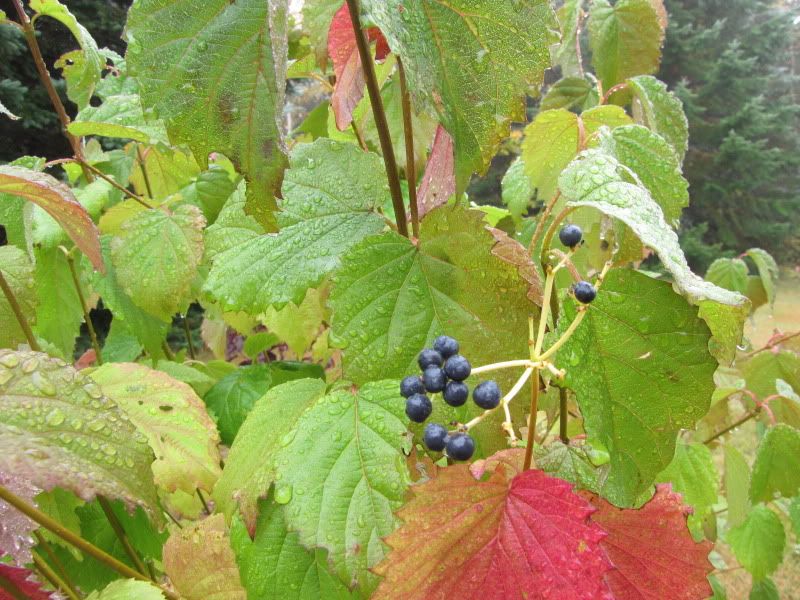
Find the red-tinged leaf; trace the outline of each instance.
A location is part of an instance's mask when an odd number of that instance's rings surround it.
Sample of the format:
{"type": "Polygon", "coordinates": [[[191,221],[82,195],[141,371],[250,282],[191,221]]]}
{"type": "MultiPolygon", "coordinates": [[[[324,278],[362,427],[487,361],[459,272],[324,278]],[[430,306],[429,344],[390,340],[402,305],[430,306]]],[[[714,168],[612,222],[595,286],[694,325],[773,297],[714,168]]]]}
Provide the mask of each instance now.
{"type": "Polygon", "coordinates": [[[405,525],[385,539],[393,551],[374,571],[384,577],[374,597],[398,600],[436,600],[454,597],[506,600],[558,598],[568,600],[599,600],[612,598],[603,578],[611,566],[599,544],[605,533],[588,519],[595,509],[585,500],[573,492],[571,484],[532,469],[509,479],[508,459],[514,462],[514,456],[505,456],[498,462],[487,461],[478,471],[495,468],[487,482],[476,481],[465,464],[441,469],[436,479],[414,488],[414,496],[398,513],[405,525]]]}
{"type": "Polygon", "coordinates": [[[525,450],[521,448],[512,448],[510,449],[502,450],[485,459],[477,460],[470,465],[470,471],[475,479],[480,479],[486,474],[491,474],[495,472],[498,466],[503,465],[506,470],[505,473],[507,477],[513,477],[523,472],[524,462],[525,450]]]}
{"type": "MultiPolygon", "coordinates": [[[[32,561],[31,550],[34,544],[33,533],[38,526],[35,522],[4,501],[0,499],[0,555],[4,554],[10,556],[14,563],[21,566],[32,561]]],[[[0,470],[0,484],[30,504],[36,505],[34,498],[42,490],[27,480],[13,474],[9,474],[0,470]]]]}
{"type": "Polygon", "coordinates": [[[714,544],[708,541],[695,543],[687,527],[687,517],[691,512],[691,508],[683,504],[681,495],[672,492],[670,484],[659,484],[655,496],[640,509],[619,509],[597,496],[585,494],[598,509],[590,519],[609,534],[600,544],[616,568],[605,576],[616,600],[697,600],[710,597],[713,593],[706,576],[714,569],[707,558],[714,544]]]}
{"type": "Polygon", "coordinates": [[[456,192],[456,184],[454,166],[454,160],[453,139],[440,124],[437,129],[428,162],[418,192],[418,199],[419,215],[423,216],[435,208],[446,203],[450,196],[456,192]]]}
{"type": "Polygon", "coordinates": [[[81,250],[90,260],[96,269],[102,272],[105,270],[101,254],[99,233],[89,214],[77,200],[69,187],[49,175],[21,167],[11,166],[0,166],[0,192],[23,198],[38,205],[52,216],[81,250]]]}
{"type": "Polygon", "coordinates": [[[42,589],[39,583],[32,579],[34,575],[32,571],[24,568],[16,568],[0,562],[0,600],[16,600],[20,597],[26,598],[30,600],[50,600],[57,597],[55,594],[46,591],[42,589]]]}
{"type": "Polygon", "coordinates": [[[76,370],[81,370],[93,366],[97,359],[96,353],[94,349],[89,349],[83,353],[73,365],[76,370]]]}
{"type": "MultiPolygon", "coordinates": [[[[363,96],[365,83],[360,56],[358,52],[348,6],[345,2],[332,19],[328,37],[328,51],[333,63],[336,81],[331,101],[337,128],[344,131],[351,124],[353,111],[363,96]]],[[[367,29],[366,33],[369,41],[376,41],[376,60],[383,60],[390,52],[388,43],[377,27],[367,29]]]]}

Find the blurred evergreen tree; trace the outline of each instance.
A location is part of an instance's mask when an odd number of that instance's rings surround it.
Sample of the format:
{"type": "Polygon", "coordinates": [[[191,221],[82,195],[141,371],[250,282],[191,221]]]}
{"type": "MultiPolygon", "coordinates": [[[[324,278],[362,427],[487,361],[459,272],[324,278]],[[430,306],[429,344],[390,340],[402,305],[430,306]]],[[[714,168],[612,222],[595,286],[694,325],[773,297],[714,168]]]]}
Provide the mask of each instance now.
{"type": "MultiPolygon", "coordinates": [[[[40,83],[24,37],[15,28],[4,26],[0,28],[0,101],[12,112],[21,118],[18,122],[0,118],[0,163],[7,162],[25,154],[43,156],[50,159],[68,156],[71,151],[59,129],[59,125],[46,94],[40,83]]],[[[64,4],[92,34],[100,47],[108,47],[123,54],[125,45],[121,37],[131,0],[65,0],[64,4]]],[[[68,110],[74,114],[75,107],[67,101],[63,83],[53,65],[61,54],[78,47],[68,30],[53,19],[43,18],[37,22],[38,36],[43,55],[68,110]]],[[[0,0],[0,7],[11,19],[16,20],[16,13],[11,0],[0,0]]]]}
{"type": "Polygon", "coordinates": [[[682,240],[693,266],[701,272],[721,251],[740,251],[752,246],[762,246],[782,261],[795,260],[800,256],[800,236],[797,228],[800,223],[800,108],[797,101],[797,79],[794,67],[799,25],[794,22],[800,13],[793,3],[762,0],[665,0],[670,17],[660,78],[673,87],[684,102],[690,125],[690,147],[684,167],[693,200],[684,217],[682,240]]]}

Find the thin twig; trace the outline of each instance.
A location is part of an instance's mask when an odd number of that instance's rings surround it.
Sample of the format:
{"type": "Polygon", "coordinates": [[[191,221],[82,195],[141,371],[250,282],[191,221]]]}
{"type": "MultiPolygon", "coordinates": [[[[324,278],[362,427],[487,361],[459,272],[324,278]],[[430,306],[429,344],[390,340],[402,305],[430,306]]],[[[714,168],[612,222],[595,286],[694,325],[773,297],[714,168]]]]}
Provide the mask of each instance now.
{"type": "Polygon", "coordinates": [[[549,253],[553,237],[557,228],[571,212],[575,210],[576,207],[567,206],[561,211],[551,223],[546,232],[543,239],[540,257],[540,261],[544,267],[547,262],[547,257],[549,253]]]}
{"type": "Polygon", "coordinates": [[[196,491],[197,495],[200,500],[207,515],[211,515],[213,513],[212,512],[204,496],[199,488],[197,488],[196,491]]]}
{"type": "Polygon", "coordinates": [[[406,161],[406,175],[409,191],[409,204],[412,227],[412,233],[415,238],[419,238],[419,219],[417,197],[417,181],[414,146],[411,102],[404,67],[402,61],[398,56],[397,62],[402,104],[406,161]]]}
{"type": "Polygon", "coordinates": [[[529,254],[533,255],[536,245],[544,230],[544,225],[551,214],[555,206],[561,195],[561,191],[557,190],[553,197],[550,199],[541,215],[529,245],[529,254]]]}
{"type": "Polygon", "coordinates": [[[188,351],[191,359],[196,360],[196,356],[192,341],[191,331],[190,330],[187,317],[188,315],[188,311],[187,314],[183,315],[182,320],[183,324],[183,328],[185,333],[188,351]]]}
{"type": "Polygon", "coordinates": [[[74,584],[71,580],[68,573],[50,545],[39,530],[37,530],[33,532],[37,540],[37,546],[44,550],[59,575],[67,586],[75,592],[78,593],[74,584]]]}
{"type": "Polygon", "coordinates": [[[69,267],[73,282],[83,313],[84,318],[92,345],[95,351],[96,359],[98,365],[103,365],[102,352],[93,323],[90,317],[90,310],[82,290],[76,269],[73,255],[62,246],[59,247],[65,255],[69,267]]]}
{"type": "MultiPolygon", "coordinates": [[[[99,548],[74,533],[52,518],[35,507],[30,505],[6,488],[0,484],[0,498],[29,518],[75,547],[126,577],[153,583],[149,578],[141,574],[99,548]]],[[[178,596],[168,589],[161,587],[162,593],[171,600],[179,600],[178,596]]]]}
{"type": "Polygon", "coordinates": [[[357,125],[355,120],[351,120],[351,128],[355,136],[360,148],[365,152],[369,151],[369,149],[365,142],[363,137],[357,125]]]}
{"type": "Polygon", "coordinates": [[[32,556],[35,567],[42,575],[55,589],[60,591],[67,595],[70,600],[81,600],[74,590],[67,585],[62,579],[37,553],[33,553],[32,556]]]}
{"type": "Polygon", "coordinates": [[[349,10],[352,25],[370,99],[375,122],[378,133],[390,190],[395,214],[398,231],[401,235],[408,237],[407,220],[398,171],[390,134],[372,58],[369,46],[360,24],[360,12],[358,0],[346,0],[349,10]]]}
{"type": "Polygon", "coordinates": [[[574,281],[577,282],[581,281],[583,278],[577,268],[571,260],[570,255],[567,254],[558,249],[551,249],[551,253],[568,269],[574,281]]]}
{"type": "Polygon", "coordinates": [[[145,185],[148,195],[151,199],[154,197],[153,194],[152,189],[145,162],[145,158],[142,153],[139,145],[136,145],[137,158],[139,163],[145,185]]]}
{"type": "Polygon", "coordinates": [[[760,348],[743,355],[743,358],[749,358],[764,351],[770,350],[779,345],[789,340],[800,336],[800,331],[788,334],[771,339],[766,345],[760,348]]]}
{"type": "Polygon", "coordinates": [[[14,293],[4,277],[2,271],[0,271],[0,286],[24,334],[32,351],[42,351],[20,306],[14,293]]]}
{"type": "Polygon", "coordinates": [[[21,0],[11,0],[14,6],[20,21],[20,24],[30,50],[41,82],[45,89],[62,126],[62,131],[69,143],[76,158],[81,163],[85,177],[89,183],[94,180],[92,174],[83,165],[85,161],[81,139],[72,135],[68,129],[71,120],[54,86],[40,50],[33,25],[23,7],[21,0]]]}
{"type": "Polygon", "coordinates": [[[539,384],[539,369],[534,369],[532,374],[531,383],[531,393],[529,410],[530,414],[528,428],[525,456],[523,470],[527,470],[531,468],[533,459],[534,439],[535,433],[536,417],[538,410],[539,384]]]}
{"type": "Polygon", "coordinates": [[[761,406],[757,406],[735,422],[721,430],[705,440],[702,444],[709,445],[717,439],[747,422],[756,416],[761,412],[762,408],[761,406]]]}
{"type": "Polygon", "coordinates": [[[567,444],[570,442],[567,434],[568,416],[568,397],[566,388],[559,388],[559,437],[562,443],[567,444]]]}
{"type": "Polygon", "coordinates": [[[77,161],[99,177],[126,195],[146,208],[152,209],[155,207],[140,196],[129,190],[104,173],[88,163],[77,161]]]}
{"type": "Polygon", "coordinates": [[[124,550],[133,563],[137,571],[143,576],[149,578],[146,568],[144,564],[132,545],[123,526],[115,514],[109,501],[103,496],[98,495],[97,500],[107,519],[124,550]]]}

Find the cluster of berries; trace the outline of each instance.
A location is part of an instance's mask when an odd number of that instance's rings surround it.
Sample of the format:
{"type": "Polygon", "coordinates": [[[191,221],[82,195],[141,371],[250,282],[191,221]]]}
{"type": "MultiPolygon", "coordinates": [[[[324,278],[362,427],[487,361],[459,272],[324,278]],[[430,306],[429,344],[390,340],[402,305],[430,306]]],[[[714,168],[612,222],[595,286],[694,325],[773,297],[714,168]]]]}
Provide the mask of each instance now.
{"type": "MultiPolygon", "coordinates": [[[[450,406],[459,407],[466,403],[469,396],[469,388],[465,382],[471,372],[471,365],[465,357],[459,354],[459,343],[449,336],[440,336],[435,341],[432,349],[425,349],[419,354],[418,363],[423,375],[409,375],[401,381],[400,392],[406,399],[406,414],[413,422],[422,423],[431,415],[433,409],[432,402],[426,393],[441,393],[445,402],[450,406]]],[[[431,423],[426,426],[423,437],[424,444],[431,450],[439,452],[446,449],[447,455],[454,460],[468,460],[474,452],[475,446],[474,440],[469,434],[461,432],[450,433],[442,424],[431,423]]],[[[480,407],[487,410],[498,406],[501,398],[500,388],[495,381],[485,381],[476,386],[472,394],[474,402],[480,407]]]]}
{"type": "MultiPolygon", "coordinates": [[[[582,240],[582,231],[580,227],[573,224],[564,226],[559,233],[559,239],[563,245],[570,248],[574,248],[580,244],[582,240]]],[[[589,304],[594,300],[597,294],[596,288],[590,283],[586,281],[581,281],[573,285],[572,289],[576,299],[583,304],[589,304]]]]}

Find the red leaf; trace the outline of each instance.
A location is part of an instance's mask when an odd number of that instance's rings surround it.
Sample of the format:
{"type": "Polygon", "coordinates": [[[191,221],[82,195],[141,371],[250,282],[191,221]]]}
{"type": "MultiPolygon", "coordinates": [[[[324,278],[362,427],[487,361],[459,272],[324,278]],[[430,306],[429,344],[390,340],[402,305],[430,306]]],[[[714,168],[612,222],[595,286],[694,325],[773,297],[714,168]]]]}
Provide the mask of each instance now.
{"type": "Polygon", "coordinates": [[[456,598],[490,600],[548,599],[587,600],[611,599],[603,578],[611,566],[599,544],[605,534],[598,526],[588,521],[594,507],[573,492],[571,484],[552,478],[537,470],[529,470],[509,480],[507,459],[481,466],[494,471],[487,482],[476,481],[465,464],[440,470],[436,479],[414,488],[414,497],[397,513],[405,524],[386,539],[393,551],[374,571],[384,577],[374,597],[398,600],[456,598]]]}
{"type": "Polygon", "coordinates": [[[428,162],[418,192],[418,199],[419,215],[423,216],[435,208],[446,203],[450,196],[456,192],[456,183],[454,171],[453,139],[440,124],[437,129],[428,162]]]}
{"type": "Polygon", "coordinates": [[[42,590],[39,583],[29,580],[33,575],[32,571],[26,569],[13,567],[0,562],[0,600],[15,600],[15,596],[11,593],[5,590],[6,585],[10,585],[24,597],[33,600],[50,600],[54,597],[51,592],[42,590]]]}
{"type": "MultiPolygon", "coordinates": [[[[336,81],[331,101],[337,128],[341,131],[350,126],[354,109],[363,96],[365,83],[360,56],[357,49],[355,37],[348,7],[346,2],[336,13],[331,23],[328,36],[328,51],[333,63],[336,81]]],[[[369,41],[376,41],[376,60],[383,60],[390,52],[388,43],[377,27],[367,29],[366,33],[369,41]]]]}
{"type": "Polygon", "coordinates": [[[9,166],[1,166],[0,171],[0,192],[24,198],[40,206],[54,218],[98,270],[105,271],[100,247],[99,233],[89,214],[77,200],[69,187],[49,175],[21,167],[9,166]]]}
{"type": "Polygon", "coordinates": [[[713,569],[707,557],[714,544],[708,541],[695,543],[687,527],[686,519],[692,508],[683,505],[681,495],[672,492],[669,484],[660,484],[653,498],[638,510],[616,508],[598,496],[585,494],[599,510],[591,516],[591,521],[601,526],[609,535],[600,543],[616,568],[605,576],[616,600],[698,600],[710,597],[713,593],[706,577],[713,569]]]}

